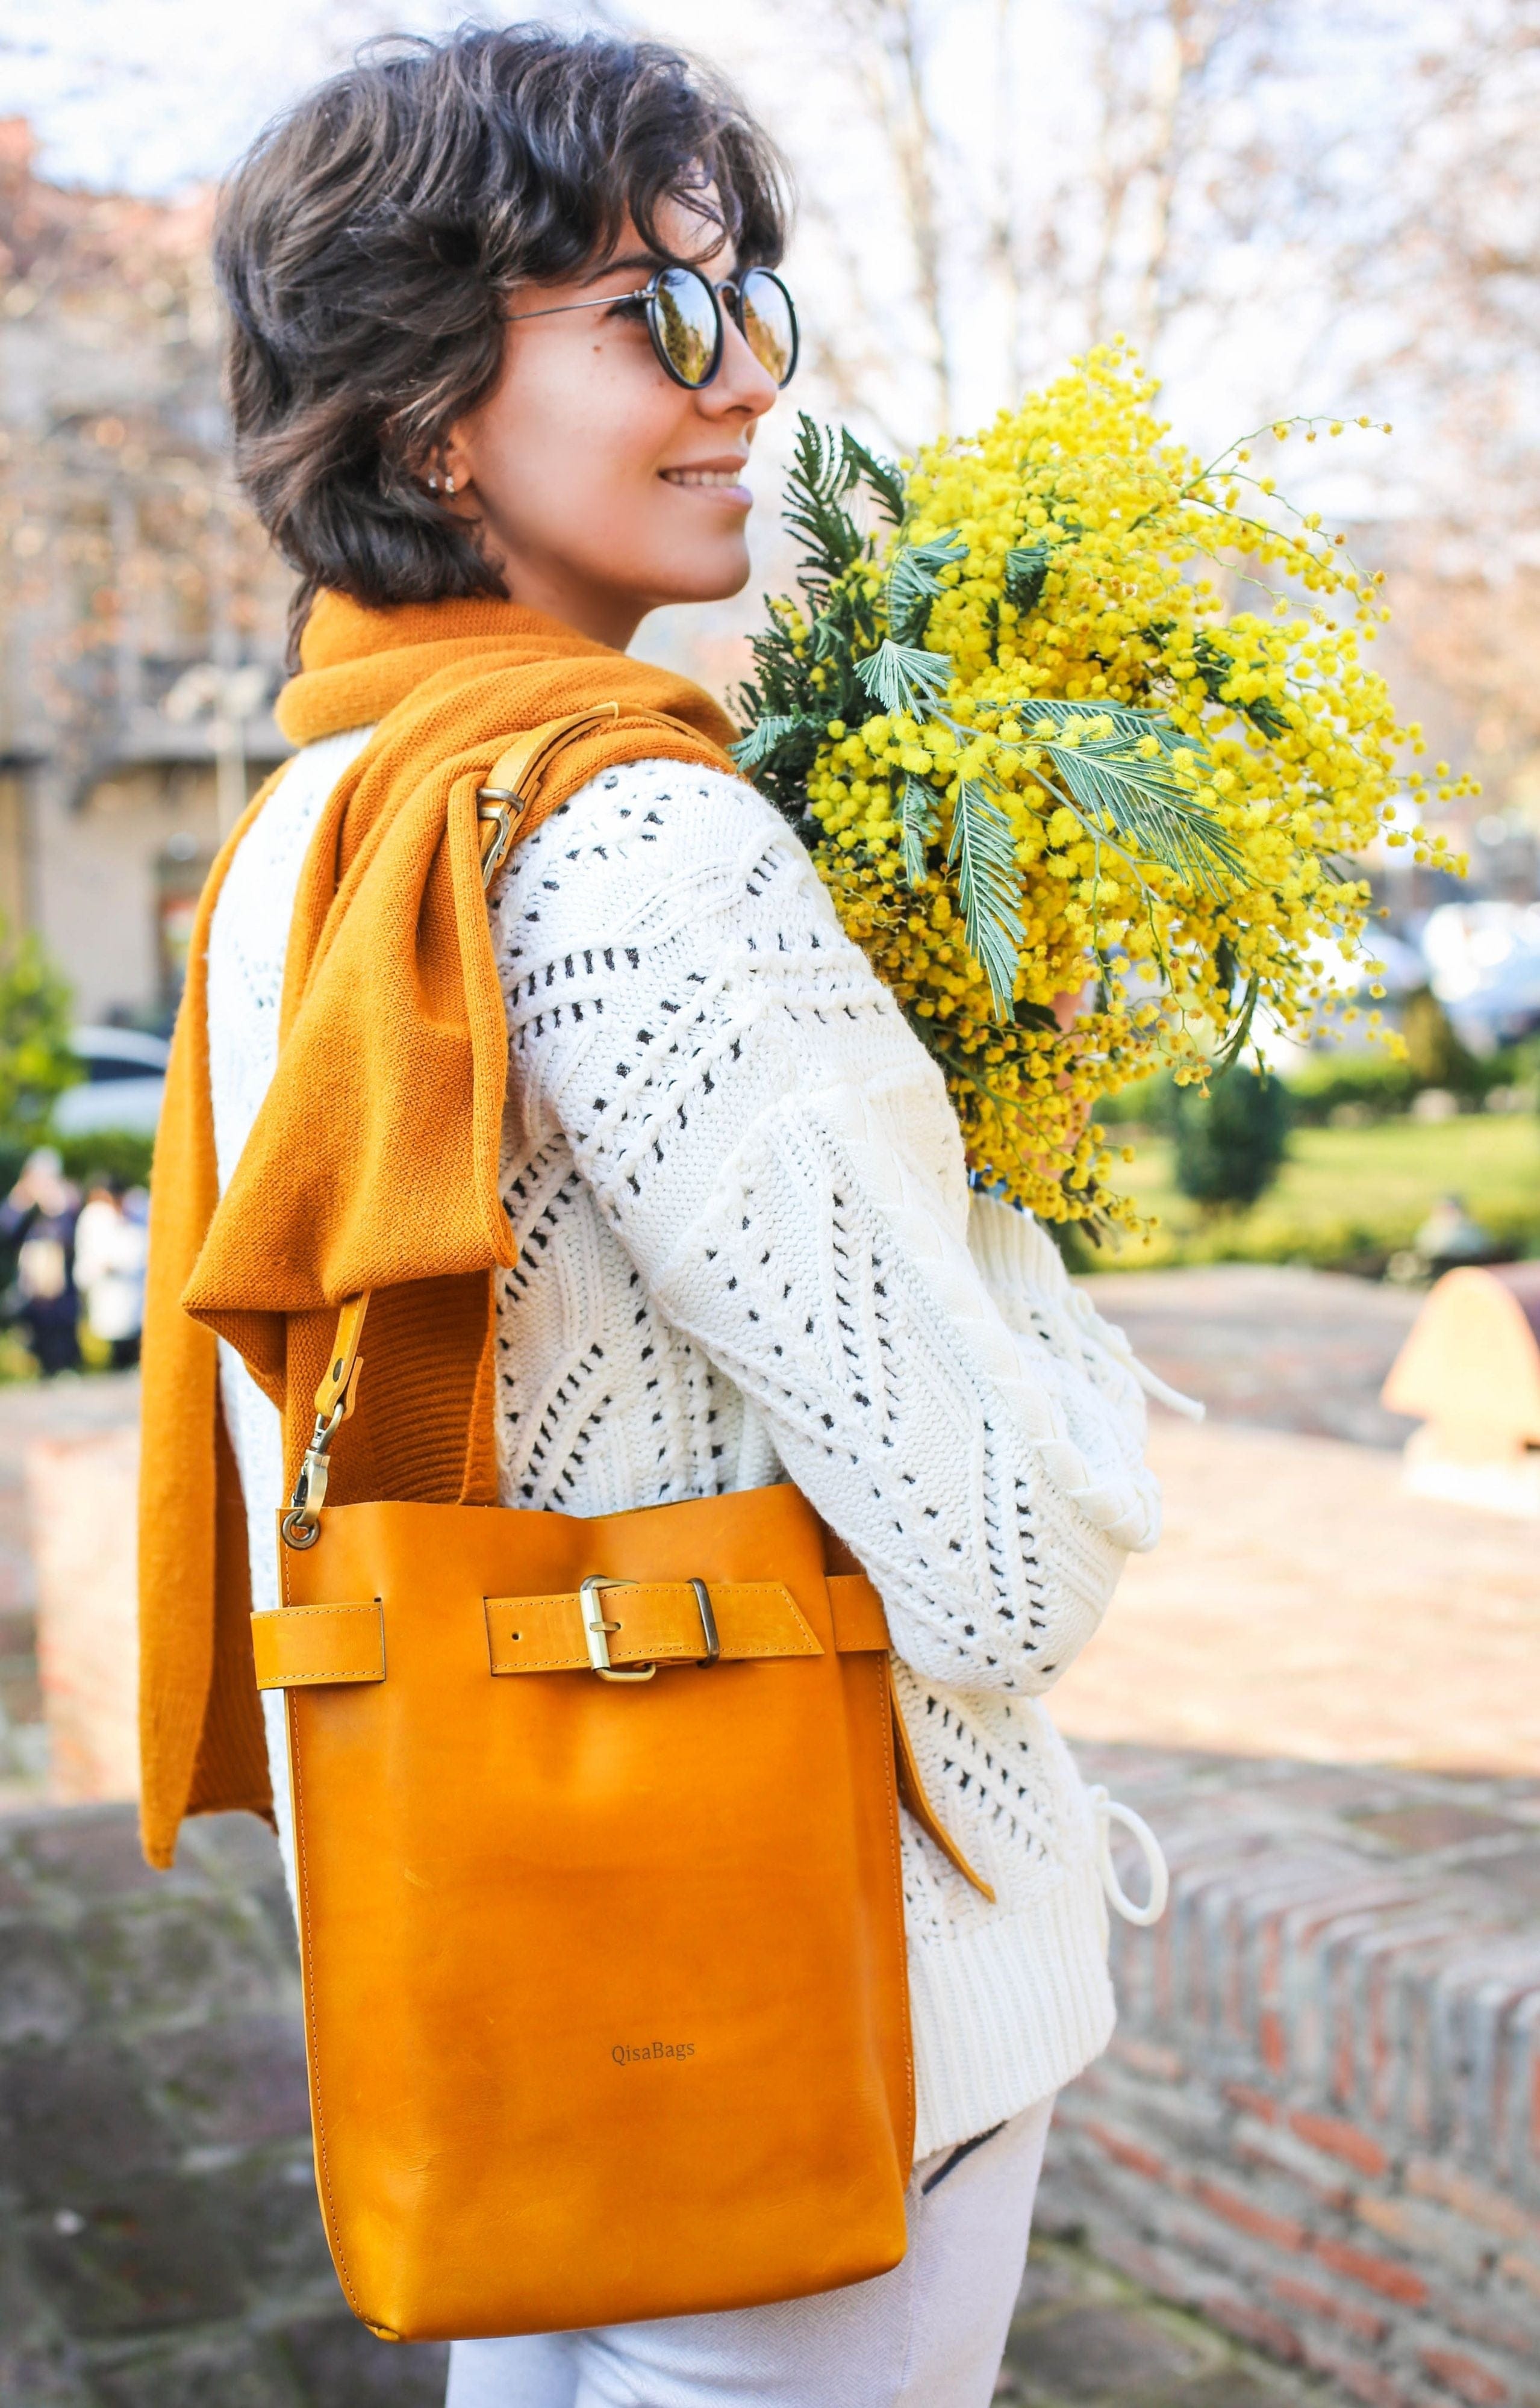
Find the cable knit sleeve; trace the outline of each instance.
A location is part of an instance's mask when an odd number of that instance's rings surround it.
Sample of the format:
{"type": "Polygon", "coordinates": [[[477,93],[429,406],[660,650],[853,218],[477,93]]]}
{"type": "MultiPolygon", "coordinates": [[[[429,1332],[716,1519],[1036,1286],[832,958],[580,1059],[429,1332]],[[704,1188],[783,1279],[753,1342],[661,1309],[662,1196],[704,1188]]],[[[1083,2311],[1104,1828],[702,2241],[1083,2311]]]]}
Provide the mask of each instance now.
{"type": "Polygon", "coordinates": [[[522,847],[494,908],[520,1109],[530,1125],[557,1124],[655,1309],[735,1383],[766,1424],[782,1465],[858,1556],[884,1595],[898,1652],[928,1680],[1033,1694],[1047,1687],[1098,1627],[1127,1549],[1154,1543],[1158,1494],[1142,1460],[1143,1402],[1133,1377],[1077,1304],[1048,1240],[1022,1216],[973,1203],[973,1243],[961,1142],[941,1076],[839,923],[804,850],[763,798],[729,777],[649,762],[593,781],[522,847]]]}

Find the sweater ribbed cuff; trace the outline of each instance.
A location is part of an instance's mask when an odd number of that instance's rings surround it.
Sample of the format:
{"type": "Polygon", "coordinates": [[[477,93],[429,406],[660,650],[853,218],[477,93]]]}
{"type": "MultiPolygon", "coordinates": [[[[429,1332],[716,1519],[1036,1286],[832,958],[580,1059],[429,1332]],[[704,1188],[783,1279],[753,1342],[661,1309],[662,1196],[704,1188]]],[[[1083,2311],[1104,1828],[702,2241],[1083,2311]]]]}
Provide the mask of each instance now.
{"type": "Polygon", "coordinates": [[[1071,1870],[1043,1901],[1027,1912],[980,1924],[971,1930],[911,1943],[909,1955],[911,2005],[916,2070],[915,2160],[988,2128],[1058,2090],[1106,2047],[1116,2016],[1107,1962],[1107,1912],[1094,1865],[1071,1870]]]}

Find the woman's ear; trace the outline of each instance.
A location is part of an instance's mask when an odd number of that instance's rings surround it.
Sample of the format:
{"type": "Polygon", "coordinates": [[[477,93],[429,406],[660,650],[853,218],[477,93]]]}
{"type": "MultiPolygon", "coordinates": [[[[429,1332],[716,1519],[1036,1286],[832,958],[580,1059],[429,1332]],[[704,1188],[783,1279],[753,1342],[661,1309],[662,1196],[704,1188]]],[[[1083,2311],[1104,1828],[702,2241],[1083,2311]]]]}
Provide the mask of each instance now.
{"type": "Polygon", "coordinates": [[[431,473],[439,479],[439,488],[450,501],[463,498],[469,493],[474,481],[469,456],[457,428],[452,430],[431,465],[431,473]]]}

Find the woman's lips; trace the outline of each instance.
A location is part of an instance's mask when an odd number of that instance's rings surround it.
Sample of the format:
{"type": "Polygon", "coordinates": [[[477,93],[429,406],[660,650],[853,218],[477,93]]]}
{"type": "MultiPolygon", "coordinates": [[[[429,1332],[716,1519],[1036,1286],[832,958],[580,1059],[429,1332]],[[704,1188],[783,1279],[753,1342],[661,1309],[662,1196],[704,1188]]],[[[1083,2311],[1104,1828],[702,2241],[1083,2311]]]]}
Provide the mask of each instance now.
{"type": "Polygon", "coordinates": [[[660,472],[664,480],[681,489],[708,491],[746,507],[752,506],[752,494],[743,480],[743,465],[738,464],[728,466],[683,466],[667,468],[660,472]]]}

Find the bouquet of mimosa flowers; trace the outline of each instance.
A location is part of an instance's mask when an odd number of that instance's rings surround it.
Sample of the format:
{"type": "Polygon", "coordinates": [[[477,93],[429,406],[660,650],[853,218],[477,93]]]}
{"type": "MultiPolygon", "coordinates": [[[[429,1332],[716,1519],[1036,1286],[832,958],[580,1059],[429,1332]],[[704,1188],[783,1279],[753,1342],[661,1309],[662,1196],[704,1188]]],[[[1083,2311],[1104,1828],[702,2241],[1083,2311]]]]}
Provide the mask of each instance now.
{"type": "MultiPolygon", "coordinates": [[[[1377,576],[1362,574],[1317,517],[1283,510],[1244,441],[1206,467],[1155,417],[1153,385],[1125,345],[1099,349],[974,437],[943,439],[901,468],[801,419],[785,518],[806,547],[799,597],[772,601],[739,704],[746,730],[735,757],[803,834],[839,914],[946,1076],[975,1178],[1045,1218],[1133,1225],[1093,1102],[1165,1065],[1181,1083],[1202,1082],[1241,1058],[1263,1014],[1285,1032],[1309,1034],[1335,997],[1329,956],[1357,960],[1372,981],[1371,888],[1354,862],[1376,835],[1446,861],[1444,838],[1400,826],[1399,797],[1423,795],[1419,730],[1398,725],[1384,683],[1363,658],[1384,612],[1377,576]],[[1062,1029],[1055,999],[1083,992],[1085,1008],[1062,1029]]],[[[1317,438],[1314,424],[1293,421],[1266,432],[1317,438]]]]}

